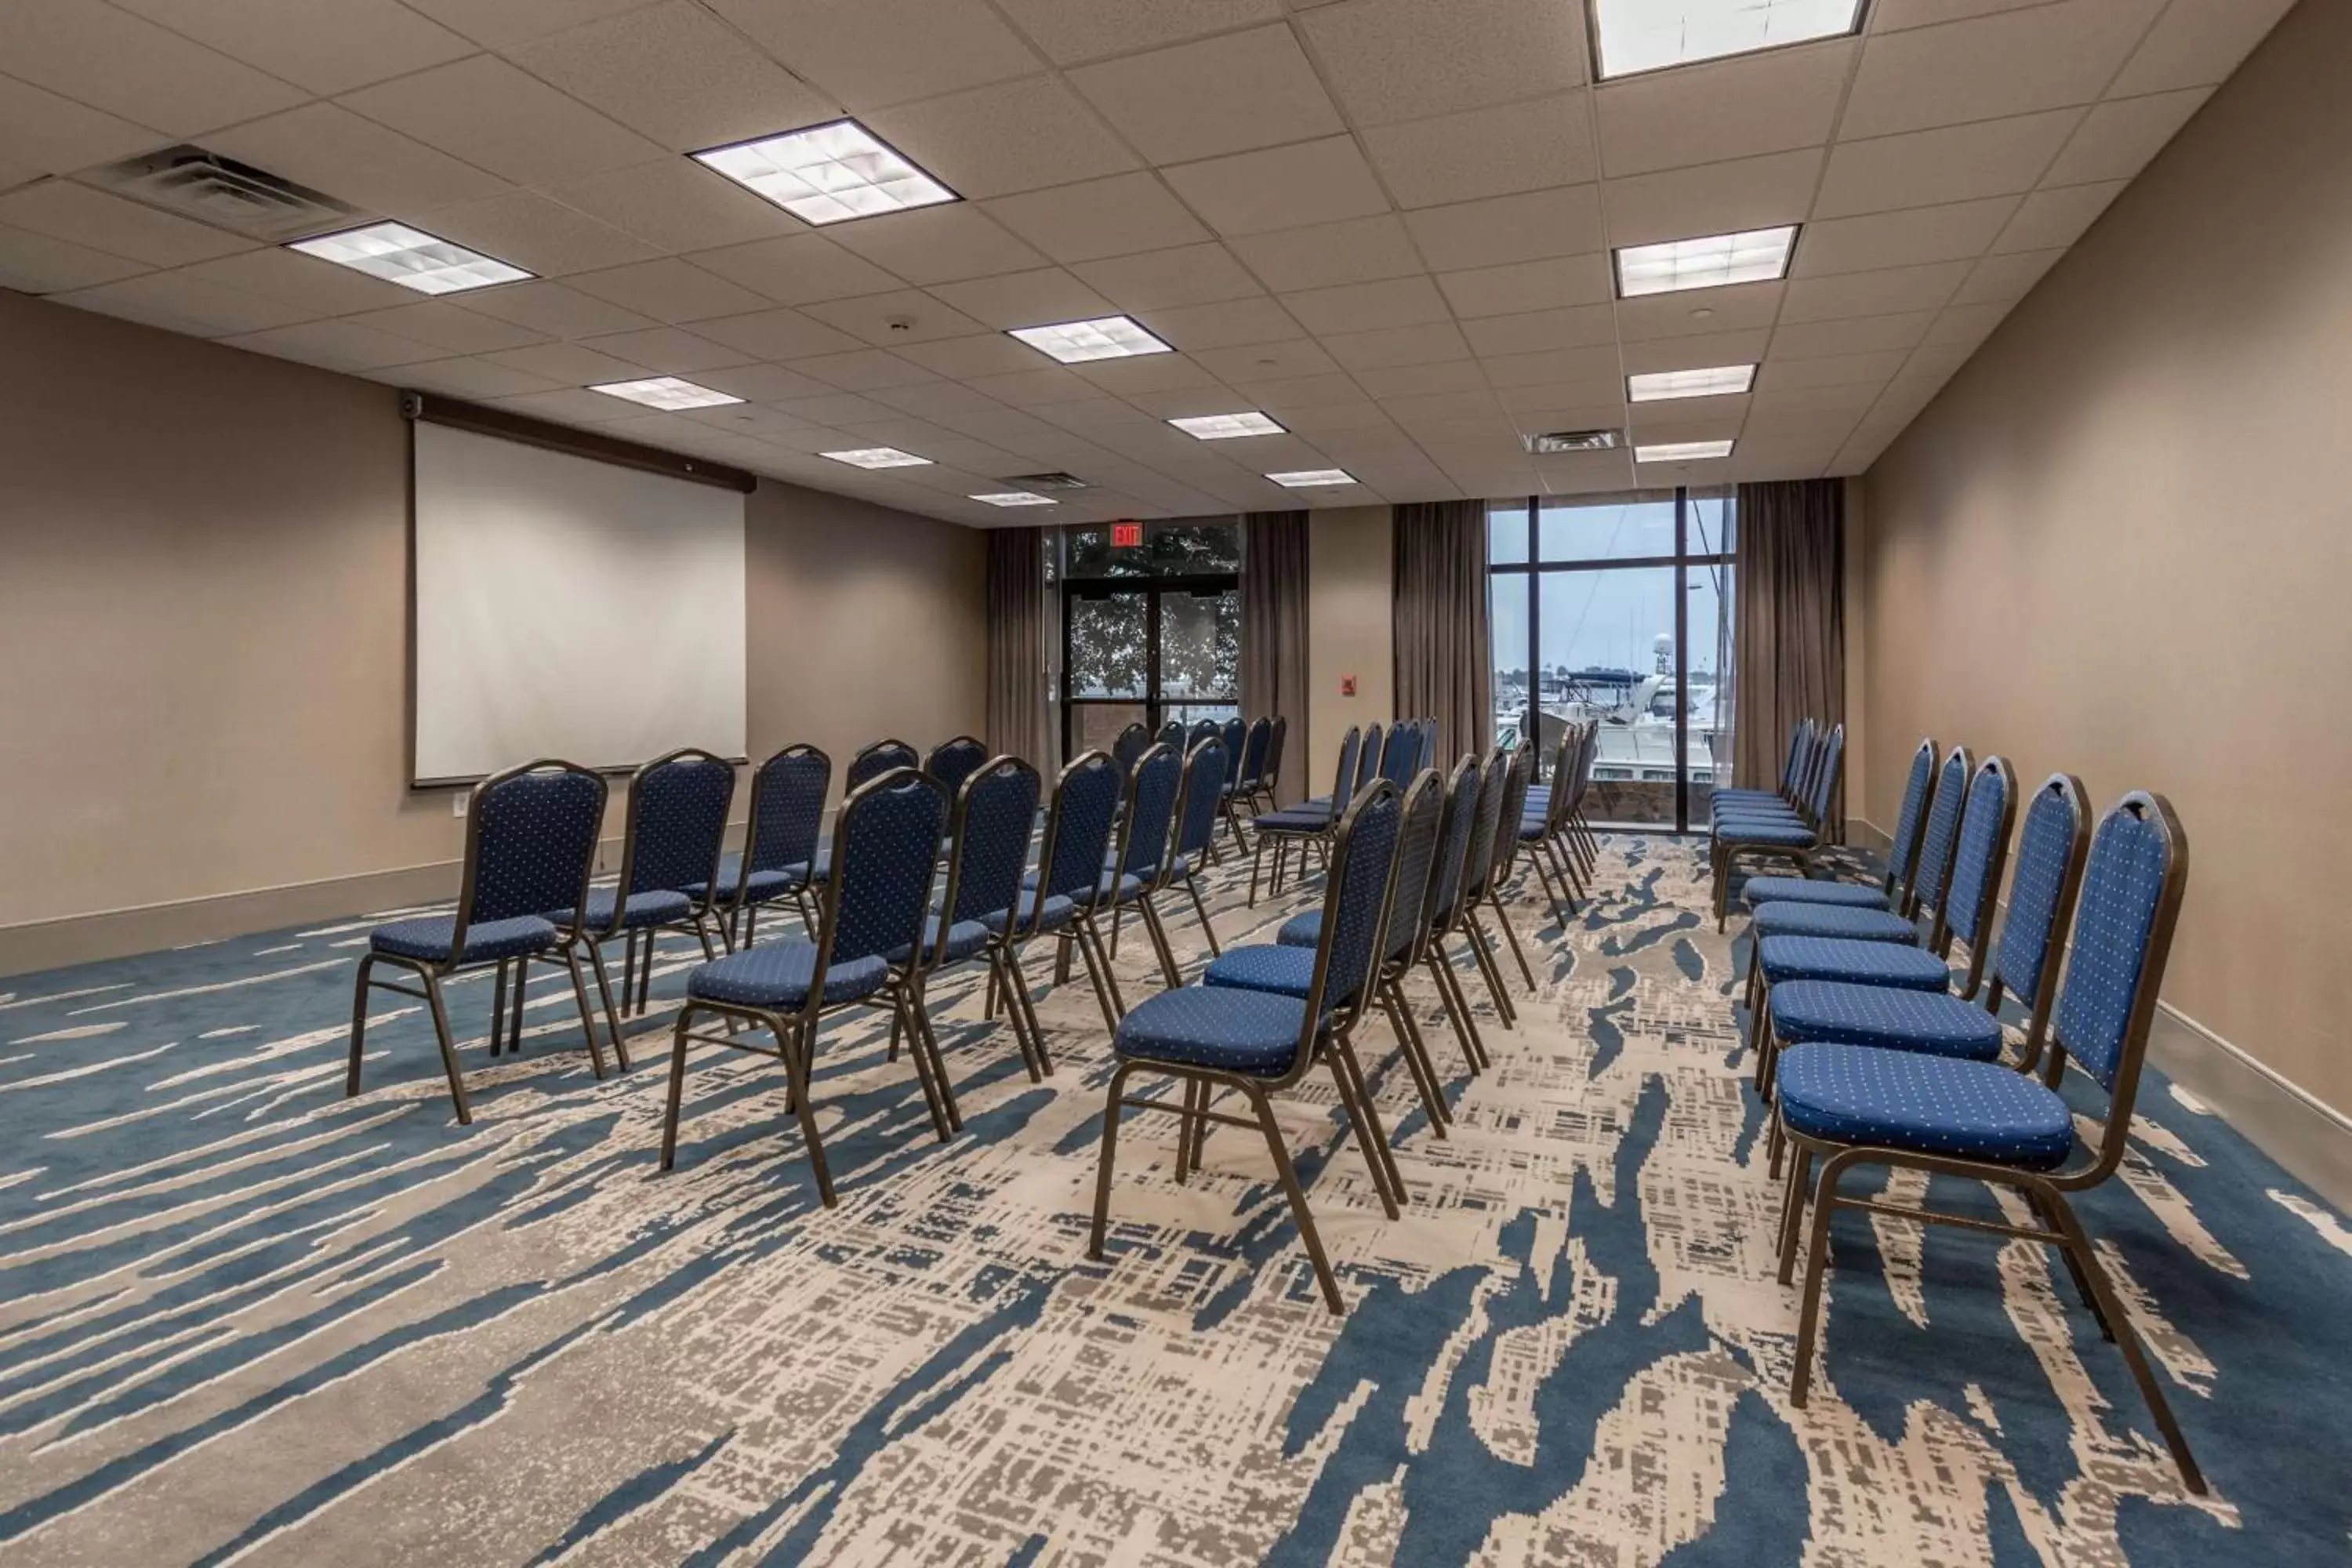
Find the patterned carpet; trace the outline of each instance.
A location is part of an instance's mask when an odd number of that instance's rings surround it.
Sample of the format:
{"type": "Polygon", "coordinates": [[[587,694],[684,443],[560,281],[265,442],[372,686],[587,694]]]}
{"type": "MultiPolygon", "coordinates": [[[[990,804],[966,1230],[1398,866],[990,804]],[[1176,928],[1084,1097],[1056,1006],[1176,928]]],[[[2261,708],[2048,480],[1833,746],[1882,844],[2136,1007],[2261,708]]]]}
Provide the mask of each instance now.
{"type": "MultiPolygon", "coordinates": [[[[1357,1152],[1340,1143],[1327,1078],[1286,1097],[1284,1117],[1352,1311],[1325,1313],[1256,1139],[1220,1131],[1190,1187],[1172,1183],[1173,1119],[1139,1117],[1122,1138],[1111,1261],[1084,1258],[1108,1042],[1082,979],[1041,1004],[1061,1070],[1034,1087],[963,978],[938,988],[969,1131],[937,1145],[906,1060],[885,1064],[883,1023],[858,1014],[827,1026],[817,1086],[842,1206],[818,1210],[772,1065],[710,1049],[693,1059],[677,1173],[656,1176],[665,1034],[688,954],[666,946],[633,1074],[591,1081],[564,984],[534,984],[526,1056],[492,1065],[483,1047],[488,978],[454,989],[478,1121],[456,1129],[419,1009],[379,1000],[364,1096],[340,1098],[358,920],[0,984],[0,1562],[59,1564],[2168,1564],[2345,1563],[2352,1542],[2352,1229],[2191,1100],[2156,1079],[2125,1176],[2082,1205],[2158,1358],[2214,1494],[2185,1497],[2116,1356],[2038,1247],[1852,1215],[1836,1245],[1823,1374],[1805,1412],[1785,1404],[1796,1298],[1771,1279],[1773,1204],[1730,1005],[1736,950],[1704,921],[1703,851],[1687,840],[1607,840],[1597,902],[1563,931],[1521,903],[1544,987],[1514,1032],[1484,1020],[1494,1072],[1456,1079],[1454,1137],[1433,1140],[1399,1071],[1383,1089],[1412,1203],[1386,1222],[1357,1152]]],[[[1296,900],[1244,910],[1229,872],[1215,904],[1228,942],[1271,930],[1296,900]]],[[[1130,931],[1120,965],[1130,997],[1148,993],[1148,946],[1130,931]]]]}

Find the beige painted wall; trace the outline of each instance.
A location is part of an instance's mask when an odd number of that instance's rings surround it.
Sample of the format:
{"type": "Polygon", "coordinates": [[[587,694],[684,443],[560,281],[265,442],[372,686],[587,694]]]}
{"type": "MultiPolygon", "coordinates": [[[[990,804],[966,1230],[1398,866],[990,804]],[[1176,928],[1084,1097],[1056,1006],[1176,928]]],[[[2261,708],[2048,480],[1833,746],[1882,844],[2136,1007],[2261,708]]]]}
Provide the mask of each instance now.
{"type": "MultiPolygon", "coordinates": [[[[385,873],[422,868],[397,897],[440,888],[463,845],[446,793],[407,790],[407,441],[394,389],[0,292],[0,971],[359,908],[383,897],[385,873]],[[171,919],[116,920],[113,935],[89,939],[52,921],[157,904],[181,908],[171,919]],[[300,900],[236,900],[231,895],[320,883],[300,900]],[[209,916],[187,914],[184,900],[221,901],[209,916]]],[[[805,737],[842,752],[891,731],[923,744],[983,722],[982,539],[976,532],[788,486],[768,484],[748,502],[751,741],[762,748],[805,737]]]]}
{"type": "Polygon", "coordinates": [[[2352,5],[2301,5],[2013,315],[1868,476],[1864,628],[1870,817],[1891,823],[1906,752],[1923,732],[2008,754],[2029,780],[2062,766],[2081,773],[2101,806],[2132,786],[2168,793],[2195,847],[2187,900],[2165,998],[2170,1005],[2333,1106],[2352,1110],[2352,1070],[2334,973],[2351,941],[2352,818],[2343,808],[2352,759],[2352,508],[2343,458],[2352,448],[2352,106],[2341,68],[2352,56],[2352,5]]]}
{"type": "Polygon", "coordinates": [[[1348,727],[1389,722],[1393,716],[1392,517],[1386,505],[1314,510],[1308,518],[1307,677],[1309,718],[1305,779],[1307,794],[1319,795],[1330,788],[1342,738],[1348,727]],[[1355,696],[1341,696],[1342,679],[1355,677],[1355,696]]]}

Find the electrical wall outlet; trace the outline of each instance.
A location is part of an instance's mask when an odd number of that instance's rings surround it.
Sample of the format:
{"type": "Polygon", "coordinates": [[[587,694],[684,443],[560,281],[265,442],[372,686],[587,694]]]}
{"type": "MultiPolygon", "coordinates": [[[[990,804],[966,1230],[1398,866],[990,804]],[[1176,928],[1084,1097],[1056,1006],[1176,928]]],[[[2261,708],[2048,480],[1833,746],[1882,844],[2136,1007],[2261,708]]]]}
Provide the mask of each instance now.
{"type": "Polygon", "coordinates": [[[451,810],[453,817],[462,819],[467,816],[471,792],[467,790],[460,790],[454,793],[451,798],[451,810]]]}

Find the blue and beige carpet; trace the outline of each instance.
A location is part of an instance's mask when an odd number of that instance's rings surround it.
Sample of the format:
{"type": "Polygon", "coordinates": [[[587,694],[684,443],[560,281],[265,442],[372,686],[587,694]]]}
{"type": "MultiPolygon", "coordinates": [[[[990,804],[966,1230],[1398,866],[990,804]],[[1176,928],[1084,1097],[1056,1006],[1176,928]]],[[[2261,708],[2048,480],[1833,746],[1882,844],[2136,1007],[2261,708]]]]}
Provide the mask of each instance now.
{"type": "MultiPolygon", "coordinates": [[[[1189,1187],[1172,1182],[1173,1119],[1137,1118],[1122,1138],[1111,1260],[1084,1257],[1108,1043],[1082,979],[1042,1003],[1061,1071],[1034,1087],[963,979],[938,989],[969,1131],[937,1145],[906,1061],[885,1062],[885,1023],[856,1014],[827,1027],[816,1085],[842,1206],[817,1208],[772,1065],[710,1048],[693,1058],[677,1173],[656,1175],[666,1033],[689,954],[666,946],[634,1073],[599,1085],[588,1074],[566,984],[534,984],[521,1058],[486,1056],[487,979],[454,988],[478,1120],[456,1128],[421,1012],[379,993],[363,1096],[341,1098],[358,921],[0,983],[0,1561],[12,1564],[1055,1564],[1163,1568],[1241,1564],[2118,1565],[2342,1563],[2352,1557],[2352,1229],[2189,1097],[2154,1080],[2125,1173],[2083,1204],[2215,1489],[2184,1495],[2125,1372],[2046,1254],[2024,1243],[1853,1215],[1837,1238],[1822,1374],[1806,1411],[1786,1404],[1796,1298],[1774,1281],[1760,1121],[1731,1014],[1734,949],[1704,921],[1703,851],[1687,841],[1609,840],[1595,902],[1563,931],[1521,903],[1542,986],[1515,1031],[1484,1020],[1495,1071],[1456,1081],[1454,1136],[1432,1139],[1397,1072],[1384,1089],[1412,1203],[1391,1223],[1336,1122],[1327,1079],[1287,1096],[1284,1116],[1352,1310],[1323,1310],[1258,1140],[1220,1131],[1189,1187]]],[[[1294,903],[1244,910],[1229,878],[1216,903],[1222,936],[1267,933],[1294,903]]],[[[1147,946],[1130,931],[1120,966],[1131,996],[1148,991],[1147,946]]]]}

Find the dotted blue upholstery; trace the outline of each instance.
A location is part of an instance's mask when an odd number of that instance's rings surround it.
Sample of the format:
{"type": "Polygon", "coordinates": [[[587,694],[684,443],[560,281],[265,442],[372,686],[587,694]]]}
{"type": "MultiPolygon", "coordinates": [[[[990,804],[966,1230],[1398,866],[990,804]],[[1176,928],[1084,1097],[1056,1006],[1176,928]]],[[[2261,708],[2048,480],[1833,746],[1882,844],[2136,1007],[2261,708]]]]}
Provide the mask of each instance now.
{"type": "Polygon", "coordinates": [[[1265,757],[1258,772],[1259,778],[1270,791],[1278,783],[1286,748],[1287,723],[1286,716],[1276,715],[1270,730],[1265,757]]]}
{"type": "Polygon", "coordinates": [[[1960,816],[1969,784],[1969,765],[1966,751],[1956,750],[1943,765],[1912,884],[1925,905],[1935,906],[1942,904],[1951,868],[1960,816]]]}
{"type": "Polygon", "coordinates": [[[1446,811],[1442,826],[1433,881],[1425,912],[1432,929],[1450,930],[1457,914],[1471,842],[1480,821],[1481,768],[1476,761],[1466,761],[1458,767],[1449,790],[1446,811]]]}
{"type": "MultiPolygon", "coordinates": [[[[1352,725],[1343,735],[1333,790],[1329,795],[1318,798],[1319,803],[1342,806],[1355,793],[1360,752],[1365,743],[1364,737],[1352,725]]],[[[1374,726],[1373,744],[1377,745],[1378,726],[1374,726]]]]}
{"type": "Polygon", "coordinates": [[[1864,942],[1807,936],[1766,937],[1758,946],[1764,975],[1776,987],[1788,981],[1811,979],[1892,986],[1940,993],[1948,991],[1950,974],[1944,960],[1921,948],[1895,942],[1864,942]]]}
{"type": "Polygon", "coordinates": [[[680,889],[698,900],[715,897],[721,905],[731,903],[740,896],[744,903],[757,905],[768,902],[809,881],[809,867],[805,863],[776,869],[752,871],[740,880],[734,872],[724,868],[713,892],[712,884],[689,883],[680,889]]]}
{"type": "Polygon", "coordinates": [[[1178,752],[1162,748],[1145,756],[1138,765],[1129,784],[1125,825],[1115,864],[1129,876],[1148,879],[1157,874],[1167,854],[1183,764],[1178,752]]]}
{"type": "Polygon", "coordinates": [[[1837,784],[1845,739],[1844,725],[1839,724],[1831,729],[1823,755],[1820,760],[1815,773],[1809,804],[1811,818],[1817,823],[1826,820],[1828,807],[1837,784]]]}
{"type": "Polygon", "coordinates": [[[710,879],[718,863],[734,790],[734,768],[712,755],[691,754],[660,761],[639,770],[632,781],[629,802],[632,840],[625,855],[632,895],[656,889],[678,889],[710,879]]]}
{"type": "Polygon", "coordinates": [[[966,735],[953,738],[934,747],[924,763],[923,769],[940,784],[952,798],[962,785],[989,758],[985,745],[975,738],[966,735]]]}
{"type": "Polygon", "coordinates": [[[1795,823],[1769,823],[1762,821],[1736,821],[1716,825],[1715,838],[1717,843],[1728,847],[1779,847],[1811,848],[1816,841],[1812,830],[1795,823]]]}
{"type": "MultiPolygon", "coordinates": [[[[781,1012],[798,1012],[807,1002],[817,953],[816,945],[807,941],[793,940],[759,945],[696,967],[688,974],[689,997],[781,1012]]],[[[846,961],[836,959],[827,967],[823,1001],[836,1004],[864,998],[880,990],[888,978],[888,964],[877,953],[846,961]]]]}
{"type": "MultiPolygon", "coordinates": [[[[618,889],[592,889],[581,916],[580,924],[590,932],[639,929],[688,920],[691,913],[691,898],[688,891],[656,889],[633,894],[627,899],[625,910],[618,910],[618,889]]],[[[547,911],[547,918],[559,925],[572,923],[572,910],[547,911]]]]}
{"type": "MultiPolygon", "coordinates": [[[[478,963],[530,954],[554,947],[559,937],[555,925],[544,918],[526,915],[469,925],[462,962],[478,963]]],[[[433,963],[449,963],[455,920],[451,916],[414,918],[377,927],[369,934],[372,951],[433,963]]]]}
{"type": "Polygon", "coordinates": [[[1483,898],[1496,863],[1496,845],[1503,834],[1504,810],[1507,803],[1506,773],[1500,752],[1491,755],[1482,767],[1477,809],[1459,881],[1462,896],[1474,902],[1483,898]]]}
{"type": "Polygon", "coordinates": [[[1794,1047],[1780,1058],[1775,1086],[1780,1113],[1791,1130],[1817,1140],[1991,1162],[2033,1171],[2052,1170],[2063,1163],[2074,1144],[2072,1111],[2057,1094],[2005,1068],[1985,1062],[1850,1046],[1818,1044],[1794,1047]]]}
{"type": "Polygon", "coordinates": [[[845,789],[853,791],[890,771],[899,768],[919,769],[920,759],[912,746],[898,740],[885,740],[869,745],[854,756],[846,775],[845,789]]]}
{"type": "Polygon", "coordinates": [[[1132,1008],[1120,1022],[1114,1039],[1114,1050],[1123,1058],[1193,1065],[1258,1077],[1280,1077],[1297,1061],[1306,1026],[1306,1004],[1302,999],[1236,988],[1190,986],[1154,994],[1132,1008]]]}
{"type": "Polygon", "coordinates": [[[1750,934],[1759,939],[1781,935],[1825,937],[1862,942],[1916,942],[1919,934],[1914,922],[1892,911],[1812,902],[1768,902],[1755,909],[1750,934]]]}
{"type": "Polygon", "coordinates": [[[1899,810],[1889,858],[1891,878],[1907,886],[1915,869],[1911,859],[1918,847],[1917,839],[1920,814],[1926,809],[1928,792],[1936,773],[1935,742],[1929,738],[1915,752],[1899,810]]]}
{"type": "Polygon", "coordinates": [[[1310,993],[1316,953],[1312,948],[1265,944],[1231,948],[1212,963],[1202,976],[1203,985],[1260,991],[1304,999],[1310,993]]]}
{"type": "Polygon", "coordinates": [[[1328,805],[1301,805],[1254,816],[1253,825],[1257,830],[1280,835],[1307,835],[1321,832],[1329,826],[1334,818],[1328,805]]]}
{"type": "Polygon", "coordinates": [[[1383,756],[1385,742],[1383,727],[1376,723],[1367,727],[1358,753],[1356,773],[1351,780],[1344,782],[1337,793],[1343,798],[1349,799],[1380,774],[1380,765],[1383,756]]]}
{"type": "Polygon", "coordinates": [[[1997,1060],[2004,1037],[1998,1019],[1980,1006],[1947,994],[1883,986],[1801,980],[1776,986],[1769,996],[1773,1031],[1784,1044],[1832,1043],[1905,1049],[1979,1061],[1997,1060]]]}
{"type": "Polygon", "coordinates": [[[1436,863],[1439,836],[1443,828],[1445,796],[1442,784],[1433,781],[1406,798],[1388,916],[1385,957],[1391,962],[1410,953],[1419,934],[1426,930],[1425,913],[1436,863]]]}
{"type": "Polygon", "coordinates": [[[1408,785],[1416,771],[1422,747],[1421,731],[1416,723],[1400,723],[1392,728],[1381,753],[1377,776],[1387,779],[1402,792],[1408,785]]]}
{"type": "Polygon", "coordinates": [[[1302,912],[1290,918],[1278,930],[1276,939],[1278,944],[1286,946],[1313,948],[1320,943],[1324,911],[1318,907],[1302,912]]]}
{"type": "Polygon", "coordinates": [[[1524,824],[1532,767],[1532,754],[1523,751],[1508,756],[1504,775],[1504,796],[1498,816],[1489,882],[1502,876],[1511,863],[1524,837],[1523,831],[1506,831],[1506,824],[1524,824]]]}
{"type": "Polygon", "coordinates": [[[1255,787],[1265,778],[1265,767],[1273,726],[1269,719],[1261,717],[1247,726],[1244,742],[1238,753],[1239,760],[1235,787],[1246,789],[1255,787]]]}
{"type": "Polygon", "coordinates": [[[1220,737],[1198,743],[1184,763],[1181,816],[1175,826],[1175,850],[1180,858],[1202,853],[1213,837],[1232,755],[1220,737]]]}
{"type": "Polygon", "coordinates": [[[1155,738],[1155,742],[1165,747],[1181,757],[1185,749],[1186,730],[1181,721],[1171,720],[1163,724],[1155,738]]]}
{"type": "Polygon", "coordinates": [[[1963,817],[1953,873],[1944,905],[1948,929],[1972,946],[1979,941],[1980,922],[1989,916],[1998,875],[1997,860],[2005,846],[2002,829],[2009,805],[2007,769],[1988,764],[1979,768],[1970,788],[1963,817]]]}
{"type": "MultiPolygon", "coordinates": [[[[958,963],[971,957],[982,949],[991,928],[983,917],[959,921],[947,928],[945,951],[935,961],[941,965],[958,963]]],[[[923,939],[926,953],[937,952],[941,937],[941,916],[935,911],[926,918],[923,939]]],[[[902,947],[887,955],[889,963],[904,967],[913,957],[911,948],[902,947]]]]}
{"type": "Polygon", "coordinates": [[[2009,907],[1998,949],[1995,973],[2012,994],[2030,1004],[2040,993],[2045,960],[2052,950],[2060,904],[2079,821],[2078,803],[2061,789],[2046,788],[2039,792],[2028,808],[2012,875],[2009,907]]]}
{"type": "Polygon", "coordinates": [[[1007,761],[975,777],[967,774],[959,808],[961,815],[961,842],[957,847],[956,902],[952,919],[958,923],[977,921],[1012,908],[1021,889],[1031,832],[1034,823],[1039,789],[1037,774],[1024,763],[1007,761]]]}
{"type": "Polygon", "coordinates": [[[946,798],[936,783],[920,774],[909,774],[894,786],[856,793],[845,807],[838,842],[841,882],[831,962],[840,963],[896,952],[913,943],[928,911],[939,842],[946,813],[946,798]]]}
{"type": "Polygon", "coordinates": [[[2114,1088],[2170,859],[2163,832],[2154,817],[2143,819],[2119,808],[2107,813],[2093,837],[2076,911],[2071,952],[2053,1022],[2057,1041],[2105,1087],[2114,1088]]]}
{"type": "Polygon", "coordinates": [[[581,898],[601,828],[606,793],[603,781],[592,773],[566,769],[519,774],[495,782],[483,790],[474,803],[477,861],[468,925],[480,925],[570,906],[581,898]]]}
{"type": "Polygon", "coordinates": [[[1402,826],[1402,802],[1392,790],[1360,804],[1335,852],[1325,900],[1328,956],[1323,1001],[1327,1011],[1355,1004],[1381,957],[1375,948],[1391,890],[1393,856],[1402,826]]]}
{"type": "Polygon", "coordinates": [[[1134,764],[1153,742],[1150,733],[1141,723],[1131,723],[1123,728],[1113,742],[1111,756],[1122,781],[1131,772],[1134,764]]]}
{"type": "Polygon", "coordinates": [[[749,864],[753,873],[797,868],[796,876],[804,879],[816,853],[831,778],[831,762],[823,752],[805,745],[788,748],[764,762],[755,777],[749,827],[749,864]]]}
{"type": "Polygon", "coordinates": [[[1743,898],[1751,909],[1776,902],[1820,904],[1852,909],[1887,910],[1890,900],[1881,889],[1868,885],[1789,876],[1751,878],[1743,886],[1743,898]]]}
{"type": "Polygon", "coordinates": [[[1125,772],[1111,763],[1082,759],[1066,770],[1056,790],[1053,819],[1047,833],[1052,845],[1050,864],[1041,868],[1037,881],[1050,896],[1075,902],[1080,896],[1091,896],[1108,856],[1114,821],[1124,787],[1125,772]]]}
{"type": "MultiPolygon", "coordinates": [[[[1076,911],[1076,902],[1070,898],[1059,895],[1045,895],[1041,910],[1039,896],[1033,888],[1021,901],[1019,914],[1023,934],[1057,930],[1068,922],[1076,911]]],[[[1004,910],[981,916],[982,924],[990,931],[1003,931],[1012,910],[1004,910]]]]}

